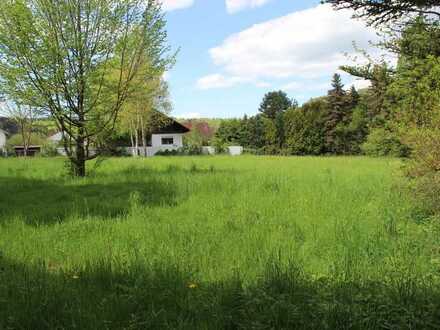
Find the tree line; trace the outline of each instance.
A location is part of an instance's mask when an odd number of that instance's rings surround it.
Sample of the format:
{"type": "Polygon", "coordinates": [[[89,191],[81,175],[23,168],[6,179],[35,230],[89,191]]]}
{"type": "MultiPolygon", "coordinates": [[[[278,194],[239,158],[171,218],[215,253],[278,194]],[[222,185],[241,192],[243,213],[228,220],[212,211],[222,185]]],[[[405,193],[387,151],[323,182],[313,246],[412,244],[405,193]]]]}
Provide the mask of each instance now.
{"type": "Polygon", "coordinates": [[[284,91],[274,91],[266,94],[259,108],[259,113],[255,116],[223,121],[217,131],[215,141],[216,145],[229,144],[240,144],[252,152],[262,154],[305,155],[336,154],[357,154],[361,152],[361,148],[367,137],[369,120],[367,115],[368,99],[369,91],[358,92],[354,86],[346,90],[339,74],[335,74],[331,83],[331,88],[326,96],[312,99],[301,106],[294,100],[290,99],[284,91]]]}

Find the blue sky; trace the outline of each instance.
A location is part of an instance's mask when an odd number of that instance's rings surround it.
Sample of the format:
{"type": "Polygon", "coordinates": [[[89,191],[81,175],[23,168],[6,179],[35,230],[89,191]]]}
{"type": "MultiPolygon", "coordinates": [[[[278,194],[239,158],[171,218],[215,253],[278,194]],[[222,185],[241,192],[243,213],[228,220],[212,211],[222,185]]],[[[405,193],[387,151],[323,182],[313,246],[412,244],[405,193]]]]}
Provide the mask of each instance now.
{"type": "MultiPolygon", "coordinates": [[[[174,108],[172,115],[180,117],[238,117],[257,113],[259,104],[266,91],[282,89],[291,97],[303,102],[312,97],[322,95],[327,91],[332,74],[338,70],[338,66],[348,61],[347,54],[353,56],[353,42],[363,49],[369,49],[369,41],[376,38],[375,33],[361,22],[352,20],[350,12],[336,12],[326,5],[320,5],[318,0],[162,0],[168,23],[169,41],[172,47],[180,49],[175,67],[165,75],[169,83],[174,108]]],[[[366,84],[362,81],[354,81],[352,77],[344,76],[344,80],[347,86],[353,83],[360,87],[366,84]]]]}

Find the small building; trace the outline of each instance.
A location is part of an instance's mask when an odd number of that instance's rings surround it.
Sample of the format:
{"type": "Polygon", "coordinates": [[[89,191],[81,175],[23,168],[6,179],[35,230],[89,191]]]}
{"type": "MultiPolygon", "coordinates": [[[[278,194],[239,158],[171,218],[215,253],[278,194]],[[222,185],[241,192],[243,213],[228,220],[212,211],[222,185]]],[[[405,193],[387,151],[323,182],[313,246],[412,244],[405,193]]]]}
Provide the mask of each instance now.
{"type": "Polygon", "coordinates": [[[183,136],[190,131],[189,129],[178,122],[172,119],[171,118],[171,122],[167,124],[162,127],[157,128],[152,132],[151,141],[151,147],[153,150],[154,154],[160,151],[168,150],[169,151],[173,150],[177,150],[183,147],[183,136]]]}
{"type": "Polygon", "coordinates": [[[11,137],[12,135],[17,134],[19,130],[17,125],[14,122],[14,121],[9,118],[5,117],[0,117],[0,155],[2,154],[6,154],[6,145],[7,139],[11,137]]]}
{"type": "Polygon", "coordinates": [[[6,151],[6,144],[7,134],[4,130],[0,128],[0,153],[5,153],[6,151]]]}
{"type": "MultiPolygon", "coordinates": [[[[175,120],[157,112],[158,121],[163,123],[152,129],[151,135],[147,137],[147,147],[138,146],[137,148],[132,146],[131,147],[130,138],[127,136],[119,138],[111,142],[114,148],[121,149],[127,154],[135,156],[144,156],[149,157],[153,156],[159,152],[178,150],[183,147],[183,136],[191,130],[189,129],[175,120]]],[[[59,146],[62,139],[62,132],[58,132],[48,138],[53,143],[59,146]]],[[[60,155],[65,155],[64,149],[58,146],[57,150],[60,155]]]]}
{"type": "Polygon", "coordinates": [[[183,136],[190,131],[189,129],[175,120],[168,117],[165,124],[160,125],[152,130],[152,133],[148,140],[148,146],[145,148],[141,147],[135,148],[131,146],[130,147],[124,146],[127,151],[127,153],[135,156],[135,154],[144,156],[149,157],[153,156],[160,152],[169,151],[177,151],[183,147],[183,136]]]}
{"type": "MultiPolygon", "coordinates": [[[[26,155],[30,157],[32,157],[36,155],[41,152],[41,146],[37,145],[32,145],[27,148],[27,152],[26,155]]],[[[14,146],[15,155],[20,157],[25,155],[25,151],[24,153],[25,147],[23,146],[14,146]]]]}

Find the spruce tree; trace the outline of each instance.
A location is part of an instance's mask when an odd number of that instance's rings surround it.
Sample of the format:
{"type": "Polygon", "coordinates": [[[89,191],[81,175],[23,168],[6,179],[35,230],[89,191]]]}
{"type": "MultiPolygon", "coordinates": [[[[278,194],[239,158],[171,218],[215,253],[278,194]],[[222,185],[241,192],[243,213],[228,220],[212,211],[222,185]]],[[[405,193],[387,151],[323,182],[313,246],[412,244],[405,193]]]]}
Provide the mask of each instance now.
{"type": "Polygon", "coordinates": [[[347,94],[344,89],[344,86],[341,79],[340,75],[336,73],[333,77],[332,82],[332,89],[328,91],[328,111],[325,126],[325,131],[326,151],[330,153],[341,153],[341,148],[338,144],[338,126],[346,120],[348,104],[347,99],[347,94]]]}
{"type": "Polygon", "coordinates": [[[359,104],[360,96],[354,85],[352,85],[349,92],[348,97],[349,95],[349,105],[352,110],[354,108],[359,104]]]}
{"type": "Polygon", "coordinates": [[[283,113],[289,109],[292,105],[292,100],[288,97],[286,93],[282,91],[273,91],[275,92],[270,92],[265,95],[258,111],[266,117],[272,120],[276,119],[278,113],[283,113]]]}

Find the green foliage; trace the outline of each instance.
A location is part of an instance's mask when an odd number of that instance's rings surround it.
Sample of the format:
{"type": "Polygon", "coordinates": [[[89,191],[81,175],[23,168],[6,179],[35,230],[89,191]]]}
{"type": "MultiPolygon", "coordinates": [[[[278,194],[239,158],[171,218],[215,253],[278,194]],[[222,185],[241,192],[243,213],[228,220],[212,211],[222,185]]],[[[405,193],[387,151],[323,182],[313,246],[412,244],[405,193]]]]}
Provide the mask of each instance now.
{"type": "Polygon", "coordinates": [[[440,180],[438,176],[440,168],[440,152],[439,148],[440,138],[440,49],[438,45],[440,38],[440,23],[428,24],[419,17],[414,23],[407,28],[401,39],[397,41],[399,52],[399,59],[394,80],[388,90],[389,97],[393,100],[392,104],[394,117],[399,124],[398,129],[402,141],[411,148],[411,160],[407,165],[407,173],[412,180],[411,186],[415,197],[425,205],[425,209],[435,213],[440,213],[439,202],[440,180]]]}
{"type": "Polygon", "coordinates": [[[39,156],[46,157],[55,157],[59,155],[57,149],[57,145],[51,142],[47,141],[42,145],[41,149],[41,153],[40,151],[39,156]]]}
{"type": "Polygon", "coordinates": [[[356,97],[356,95],[348,94],[344,89],[341,78],[339,74],[334,74],[331,85],[332,85],[332,89],[328,91],[328,95],[327,99],[328,105],[325,121],[325,149],[327,153],[340,154],[347,153],[347,145],[345,127],[351,120],[352,103],[356,97]]]}
{"type": "Polygon", "coordinates": [[[308,102],[298,109],[293,108],[288,111],[285,116],[286,129],[286,141],[285,145],[288,152],[295,155],[318,155],[323,153],[325,149],[324,132],[325,116],[327,107],[327,103],[321,99],[315,99],[308,102]]]}
{"type": "Polygon", "coordinates": [[[278,113],[283,113],[288,110],[292,106],[297,104],[289,98],[285,92],[281,91],[273,91],[275,92],[270,92],[265,95],[261,104],[260,103],[259,112],[269,119],[276,120],[278,113]]]}
{"type": "MultiPolygon", "coordinates": [[[[23,146],[23,139],[21,134],[16,134],[12,136],[7,140],[7,146],[10,147],[19,146],[23,146]]],[[[42,145],[46,143],[47,139],[43,136],[39,134],[35,133],[32,133],[31,136],[30,141],[30,145],[42,145]]]]}
{"type": "Polygon", "coordinates": [[[366,142],[362,146],[362,150],[364,154],[371,156],[380,157],[384,156],[399,157],[403,157],[408,156],[409,152],[408,147],[401,142],[397,134],[385,128],[375,128],[371,130],[366,142]]]}
{"type": "Polygon", "coordinates": [[[166,23],[159,3],[155,1],[122,0],[92,1],[66,1],[13,0],[0,2],[0,91],[7,99],[19,104],[46,110],[69,139],[65,141],[66,151],[77,176],[85,176],[85,161],[96,156],[90,154],[88,146],[99,146],[112,132],[120,111],[124,103],[136,90],[137,75],[143,73],[148,81],[148,74],[162,72],[173,62],[174,56],[170,56],[165,27],[166,23]]]}
{"type": "Polygon", "coordinates": [[[354,16],[366,19],[369,24],[376,25],[385,25],[387,26],[391,24],[396,28],[400,28],[402,24],[412,20],[412,18],[416,16],[420,16],[425,18],[430,21],[437,21],[440,17],[440,12],[438,9],[438,0],[388,0],[384,1],[370,0],[322,0],[321,2],[330,4],[337,10],[348,9],[354,11],[354,16]]]}
{"type": "Polygon", "coordinates": [[[216,133],[215,137],[218,144],[230,145],[237,144],[241,144],[245,134],[243,126],[240,119],[228,119],[222,121],[216,133]]]}

